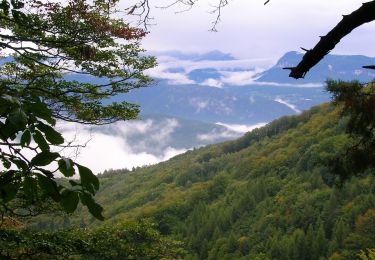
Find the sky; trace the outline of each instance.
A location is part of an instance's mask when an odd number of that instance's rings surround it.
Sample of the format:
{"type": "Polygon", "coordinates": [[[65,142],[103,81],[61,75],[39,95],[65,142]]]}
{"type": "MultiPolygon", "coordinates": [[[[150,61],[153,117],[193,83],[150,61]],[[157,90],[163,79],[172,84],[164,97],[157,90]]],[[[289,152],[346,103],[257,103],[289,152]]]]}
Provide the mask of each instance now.
{"type": "MultiPolygon", "coordinates": [[[[186,52],[205,52],[214,49],[233,54],[237,59],[252,59],[256,58],[269,59],[271,63],[275,61],[285,53],[289,51],[299,51],[300,47],[311,48],[317,43],[320,35],[324,35],[341,20],[343,14],[348,14],[360,7],[364,0],[272,0],[265,6],[263,0],[229,0],[229,5],[222,10],[221,22],[217,26],[218,32],[210,32],[211,24],[216,16],[209,13],[216,1],[199,0],[195,6],[189,11],[176,14],[176,12],[183,10],[183,6],[176,6],[165,9],[154,8],[156,2],[151,2],[152,9],[151,14],[154,24],[148,27],[149,33],[143,43],[145,49],[154,51],[167,50],[178,50],[186,52]]],[[[339,54],[361,54],[369,56],[375,56],[375,49],[369,46],[375,46],[375,23],[370,23],[357,29],[343,40],[332,53],[339,54]]],[[[161,0],[157,2],[158,6],[165,6],[172,1],[161,0]]]]}

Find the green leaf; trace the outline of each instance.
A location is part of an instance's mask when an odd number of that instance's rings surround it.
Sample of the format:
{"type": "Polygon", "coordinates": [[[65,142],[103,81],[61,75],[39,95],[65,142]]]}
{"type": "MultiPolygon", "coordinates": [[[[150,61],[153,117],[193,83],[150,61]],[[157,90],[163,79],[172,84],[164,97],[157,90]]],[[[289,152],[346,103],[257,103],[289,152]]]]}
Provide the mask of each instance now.
{"type": "Polygon", "coordinates": [[[26,126],[28,120],[28,116],[25,113],[21,108],[16,108],[10,113],[8,118],[10,123],[17,127],[17,128],[22,129],[26,126]]]}
{"type": "Polygon", "coordinates": [[[8,160],[4,158],[2,160],[3,166],[7,169],[9,169],[11,166],[11,162],[8,160]]]}
{"type": "Polygon", "coordinates": [[[42,131],[45,135],[46,139],[52,144],[56,145],[64,143],[64,139],[60,133],[59,133],[50,126],[45,124],[41,122],[40,121],[37,125],[37,128],[42,131]]]}
{"type": "Polygon", "coordinates": [[[5,203],[6,203],[14,199],[17,194],[20,187],[20,184],[17,182],[13,182],[5,185],[1,186],[0,191],[1,200],[5,203]]]}
{"type": "Polygon", "coordinates": [[[3,11],[6,16],[10,15],[9,14],[9,12],[10,4],[7,2],[9,1],[4,0],[2,1],[1,1],[0,5],[0,9],[3,11]]]}
{"type": "Polygon", "coordinates": [[[49,164],[54,161],[54,160],[60,156],[58,153],[54,153],[47,151],[42,151],[42,152],[38,154],[33,158],[32,157],[31,163],[32,165],[41,166],[45,166],[49,164]]]}
{"type": "Polygon", "coordinates": [[[20,179],[18,174],[17,176],[17,171],[13,170],[9,170],[9,171],[2,172],[0,175],[0,197],[2,201],[6,203],[12,200],[16,195],[20,187],[20,179]]]}
{"type": "Polygon", "coordinates": [[[64,192],[62,194],[61,200],[60,202],[62,206],[67,213],[72,213],[76,210],[79,200],[79,198],[78,193],[70,190],[64,190],[64,192]]]}
{"type": "Polygon", "coordinates": [[[15,176],[17,172],[14,170],[10,170],[8,171],[2,172],[0,175],[0,187],[2,187],[2,186],[7,184],[13,181],[15,176]]]}
{"type": "Polygon", "coordinates": [[[55,201],[57,202],[60,201],[61,197],[58,187],[55,181],[43,175],[39,174],[37,175],[38,181],[38,183],[43,193],[49,196],[55,201]]]}
{"type": "Polygon", "coordinates": [[[29,130],[25,130],[21,137],[20,141],[23,148],[24,147],[29,146],[31,141],[31,134],[29,130]]]}
{"type": "Polygon", "coordinates": [[[34,141],[38,144],[39,148],[43,151],[49,151],[49,146],[45,139],[41,133],[42,132],[40,132],[36,130],[33,134],[34,141]]]}
{"type": "Polygon", "coordinates": [[[95,193],[99,188],[99,181],[97,177],[97,176],[94,175],[91,170],[86,167],[82,166],[83,165],[76,164],[78,168],[82,187],[85,187],[90,193],[94,195],[95,193]]]}
{"type": "Polygon", "coordinates": [[[56,121],[52,118],[52,111],[42,102],[41,102],[38,97],[37,101],[30,106],[30,111],[36,116],[47,121],[49,124],[54,125],[55,125],[56,121]]]}
{"type": "Polygon", "coordinates": [[[26,177],[25,177],[23,181],[22,186],[25,196],[26,199],[31,202],[35,202],[35,200],[37,196],[37,189],[38,191],[37,184],[37,180],[34,178],[28,176],[26,177]]]}
{"type": "Polygon", "coordinates": [[[62,174],[66,177],[71,177],[75,174],[74,165],[73,161],[71,159],[62,157],[63,158],[58,161],[59,169],[62,174]]]}
{"type": "Polygon", "coordinates": [[[27,171],[29,166],[28,167],[28,163],[23,160],[22,160],[18,158],[10,158],[9,160],[13,163],[20,169],[24,171],[27,171]]]}
{"type": "Polygon", "coordinates": [[[81,201],[83,205],[87,206],[87,207],[89,211],[96,219],[101,220],[103,221],[104,219],[103,214],[102,216],[103,209],[100,205],[96,203],[90,194],[84,193],[80,193],[79,196],[81,201]]]}

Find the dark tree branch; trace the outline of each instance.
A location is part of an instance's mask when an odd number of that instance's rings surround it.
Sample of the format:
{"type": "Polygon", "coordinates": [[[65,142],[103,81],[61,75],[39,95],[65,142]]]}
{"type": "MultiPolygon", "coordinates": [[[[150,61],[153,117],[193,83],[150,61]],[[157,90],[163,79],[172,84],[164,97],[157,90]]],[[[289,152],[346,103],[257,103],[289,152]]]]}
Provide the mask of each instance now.
{"type": "Polygon", "coordinates": [[[307,51],[303,57],[301,62],[295,67],[289,68],[283,68],[291,70],[289,76],[296,79],[303,78],[309,70],[322,60],[324,56],[328,54],[344,37],[352,32],[356,28],[366,23],[371,22],[375,20],[375,0],[365,3],[363,3],[361,7],[349,15],[344,15],[342,20],[325,36],[322,36],[320,40],[317,44],[313,49],[307,51]]]}
{"type": "Polygon", "coordinates": [[[375,65],[370,65],[366,66],[363,66],[363,68],[368,69],[375,69],[375,65]]]}

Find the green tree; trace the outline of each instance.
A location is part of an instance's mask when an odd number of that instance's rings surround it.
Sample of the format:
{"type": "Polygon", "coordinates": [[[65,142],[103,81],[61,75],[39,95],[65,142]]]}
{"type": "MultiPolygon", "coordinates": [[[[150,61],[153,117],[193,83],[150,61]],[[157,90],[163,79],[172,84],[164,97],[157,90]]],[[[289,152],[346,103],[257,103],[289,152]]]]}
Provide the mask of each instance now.
{"type": "Polygon", "coordinates": [[[346,131],[352,138],[351,144],[344,149],[339,156],[332,158],[330,163],[331,169],[343,179],[351,177],[355,173],[362,173],[370,168],[375,167],[375,149],[375,134],[374,130],[375,124],[375,113],[373,104],[375,96],[375,83],[363,84],[355,82],[327,81],[327,88],[333,95],[334,102],[341,107],[342,116],[347,118],[348,122],[346,127],[346,131]]]}
{"type": "Polygon", "coordinates": [[[93,197],[99,188],[99,180],[89,169],[62,156],[58,151],[69,145],[55,128],[56,120],[100,125],[128,119],[136,118],[139,111],[138,106],[127,102],[117,103],[109,103],[109,98],[149,84],[152,80],[144,75],[143,71],[156,65],[154,58],[141,55],[139,40],[145,36],[145,31],[129,26],[124,20],[116,18],[116,10],[117,0],[69,0],[64,2],[7,0],[1,0],[0,5],[0,53],[10,53],[9,57],[3,59],[0,69],[0,159],[2,163],[0,170],[0,209],[2,213],[21,215],[34,214],[40,203],[48,199],[58,202],[66,212],[73,212],[80,200],[97,219],[103,219],[101,206],[94,201],[93,197]],[[78,173],[81,181],[71,180],[63,184],[55,179],[57,172],[68,178],[78,173]],[[101,79],[94,82],[94,76],[101,79]]]}

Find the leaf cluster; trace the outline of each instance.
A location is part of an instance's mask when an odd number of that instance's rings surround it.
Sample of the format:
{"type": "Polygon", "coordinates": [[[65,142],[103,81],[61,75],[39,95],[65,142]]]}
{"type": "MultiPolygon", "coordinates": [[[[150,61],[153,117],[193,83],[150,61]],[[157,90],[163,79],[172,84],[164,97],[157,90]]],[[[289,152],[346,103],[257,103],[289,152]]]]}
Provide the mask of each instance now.
{"type": "Polygon", "coordinates": [[[76,208],[80,200],[96,218],[102,219],[102,208],[93,200],[93,196],[99,188],[99,182],[97,178],[89,169],[62,156],[57,152],[53,151],[52,147],[64,144],[64,137],[54,129],[55,121],[49,108],[36,97],[30,101],[23,100],[4,94],[0,98],[0,115],[1,119],[0,126],[0,137],[2,148],[0,156],[2,164],[5,170],[1,172],[0,178],[1,210],[5,213],[22,216],[29,214],[35,214],[35,206],[44,200],[50,199],[60,203],[65,212],[72,213],[76,208]],[[77,171],[80,177],[80,181],[70,180],[68,186],[60,184],[56,181],[54,175],[57,171],[66,177],[73,177],[77,171]],[[12,200],[18,201],[16,208],[12,200]]]}

